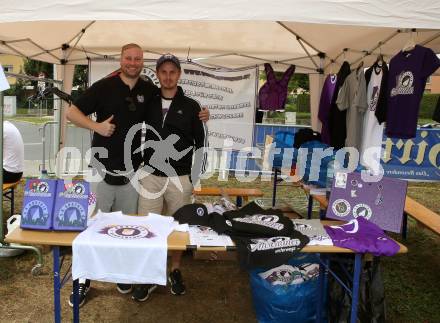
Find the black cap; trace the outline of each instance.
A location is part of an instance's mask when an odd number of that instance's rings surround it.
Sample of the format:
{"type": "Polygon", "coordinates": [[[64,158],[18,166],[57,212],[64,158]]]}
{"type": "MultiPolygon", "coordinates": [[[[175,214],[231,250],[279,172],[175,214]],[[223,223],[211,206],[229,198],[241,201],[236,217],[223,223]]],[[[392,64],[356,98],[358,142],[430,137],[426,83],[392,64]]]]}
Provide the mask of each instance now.
{"type": "Polygon", "coordinates": [[[177,57],[169,53],[163,55],[157,60],[156,65],[156,70],[158,70],[161,65],[166,62],[171,62],[180,70],[181,68],[179,60],[177,57]]]}

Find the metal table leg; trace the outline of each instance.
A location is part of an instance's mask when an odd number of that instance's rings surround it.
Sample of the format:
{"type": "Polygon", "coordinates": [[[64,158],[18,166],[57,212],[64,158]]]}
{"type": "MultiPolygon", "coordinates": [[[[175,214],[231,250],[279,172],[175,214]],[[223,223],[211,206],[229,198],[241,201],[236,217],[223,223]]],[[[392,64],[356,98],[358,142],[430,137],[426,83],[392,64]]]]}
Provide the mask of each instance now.
{"type": "Polygon", "coordinates": [[[272,207],[275,207],[276,199],[277,186],[278,178],[278,171],[275,167],[274,170],[274,182],[273,186],[272,203],[272,207]]]}
{"type": "Polygon", "coordinates": [[[402,230],[402,237],[405,241],[407,238],[407,232],[408,228],[407,227],[407,223],[408,217],[406,212],[403,213],[402,230]]]}
{"type": "Polygon", "coordinates": [[[362,254],[356,252],[355,257],[354,271],[353,278],[352,300],[351,311],[350,322],[352,323],[356,323],[357,321],[357,316],[359,297],[360,278],[361,274],[362,266],[362,254]]]}
{"type": "Polygon", "coordinates": [[[311,194],[310,193],[308,199],[307,214],[307,218],[310,219],[311,219],[312,215],[313,203],[313,198],[311,194]]]}
{"type": "Polygon", "coordinates": [[[54,246],[52,247],[53,259],[53,272],[54,294],[54,317],[55,323],[61,323],[61,315],[60,294],[61,287],[60,278],[60,267],[59,254],[60,256],[59,248],[58,246],[54,246]]]}

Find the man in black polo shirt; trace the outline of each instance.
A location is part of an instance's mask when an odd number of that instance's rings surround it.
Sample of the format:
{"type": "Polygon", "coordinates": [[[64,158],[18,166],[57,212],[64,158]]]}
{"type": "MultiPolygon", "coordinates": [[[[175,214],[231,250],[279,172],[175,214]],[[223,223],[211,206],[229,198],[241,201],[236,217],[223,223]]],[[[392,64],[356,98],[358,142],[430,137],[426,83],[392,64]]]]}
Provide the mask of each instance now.
{"type": "MultiPolygon", "coordinates": [[[[152,120],[159,114],[154,112],[148,103],[153,96],[158,90],[154,85],[143,80],[139,77],[144,65],[143,51],[138,44],[128,44],[122,47],[120,63],[120,73],[101,80],[93,84],[73,105],[69,107],[66,114],[67,118],[77,126],[94,131],[92,146],[94,159],[91,164],[105,178],[97,185],[97,208],[104,212],[121,211],[126,214],[137,214],[138,194],[130,180],[142,162],[141,152],[133,153],[141,146],[141,132],[137,131],[131,143],[131,165],[127,168],[124,162],[124,149],[127,134],[132,127],[144,121],[154,124],[161,121],[152,120]],[[96,121],[86,117],[92,113],[96,113],[96,121]]],[[[91,282],[80,283],[80,307],[84,302],[91,282]]],[[[125,294],[131,292],[133,286],[125,284],[118,284],[118,291],[125,294]]],[[[202,111],[199,117],[206,121],[209,115],[209,111],[202,111]]]]}

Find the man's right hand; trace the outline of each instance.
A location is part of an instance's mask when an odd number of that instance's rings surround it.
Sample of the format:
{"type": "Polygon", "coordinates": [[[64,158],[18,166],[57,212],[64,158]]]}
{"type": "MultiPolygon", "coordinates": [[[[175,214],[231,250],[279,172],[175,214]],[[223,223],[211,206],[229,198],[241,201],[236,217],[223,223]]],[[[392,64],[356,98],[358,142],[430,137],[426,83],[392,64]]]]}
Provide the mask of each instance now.
{"type": "Polygon", "coordinates": [[[111,123],[111,122],[114,117],[113,115],[107,119],[101,122],[96,125],[94,130],[99,134],[102,136],[107,137],[109,137],[114,133],[115,129],[115,125],[111,123]]]}

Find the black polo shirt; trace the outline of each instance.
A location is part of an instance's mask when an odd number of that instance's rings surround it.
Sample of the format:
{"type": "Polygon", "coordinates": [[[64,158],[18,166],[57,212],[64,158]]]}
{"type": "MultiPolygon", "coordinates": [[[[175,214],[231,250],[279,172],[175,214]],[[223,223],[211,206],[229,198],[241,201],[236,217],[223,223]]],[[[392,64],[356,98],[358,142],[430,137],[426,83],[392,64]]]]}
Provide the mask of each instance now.
{"type": "Polygon", "coordinates": [[[96,159],[101,162],[106,169],[112,171],[118,170],[127,171],[130,167],[124,163],[124,147],[130,147],[130,155],[133,169],[136,170],[142,161],[141,152],[134,154],[132,153],[141,146],[141,131],[137,131],[132,139],[128,138],[127,135],[131,127],[142,122],[147,119],[148,104],[153,94],[157,91],[157,87],[150,83],[139,78],[135,86],[130,90],[129,86],[124,83],[118,74],[95,82],[79,99],[74,102],[75,106],[86,115],[96,113],[96,122],[101,122],[107,119],[112,115],[114,116],[111,122],[116,126],[113,135],[109,137],[104,137],[95,132],[93,136],[92,147],[96,148],[102,147],[108,150],[108,158],[99,157],[99,155],[95,154],[96,159]]]}

